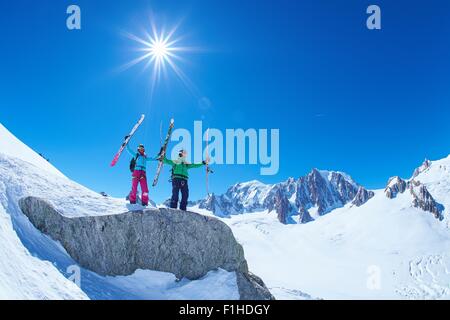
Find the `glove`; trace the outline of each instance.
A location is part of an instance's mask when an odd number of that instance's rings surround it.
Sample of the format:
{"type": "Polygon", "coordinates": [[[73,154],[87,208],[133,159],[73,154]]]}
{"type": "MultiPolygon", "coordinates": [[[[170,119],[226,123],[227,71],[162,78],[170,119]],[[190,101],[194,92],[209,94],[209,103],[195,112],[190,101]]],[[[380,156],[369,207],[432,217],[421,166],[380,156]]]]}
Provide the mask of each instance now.
{"type": "Polygon", "coordinates": [[[124,140],[128,139],[129,137],[129,135],[126,135],[124,138],[124,140]]]}
{"type": "Polygon", "coordinates": [[[204,165],[206,165],[207,164],[205,160],[203,160],[202,163],[204,165]]]}

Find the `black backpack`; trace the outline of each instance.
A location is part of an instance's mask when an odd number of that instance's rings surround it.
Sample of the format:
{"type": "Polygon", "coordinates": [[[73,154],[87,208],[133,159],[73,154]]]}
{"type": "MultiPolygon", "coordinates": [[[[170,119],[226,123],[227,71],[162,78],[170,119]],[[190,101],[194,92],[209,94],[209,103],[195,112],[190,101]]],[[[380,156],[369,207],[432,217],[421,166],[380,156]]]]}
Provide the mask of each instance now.
{"type": "Polygon", "coordinates": [[[136,156],[131,159],[129,166],[130,171],[133,172],[134,172],[136,165],[136,161],[139,156],[138,152],[136,155],[136,156]]]}

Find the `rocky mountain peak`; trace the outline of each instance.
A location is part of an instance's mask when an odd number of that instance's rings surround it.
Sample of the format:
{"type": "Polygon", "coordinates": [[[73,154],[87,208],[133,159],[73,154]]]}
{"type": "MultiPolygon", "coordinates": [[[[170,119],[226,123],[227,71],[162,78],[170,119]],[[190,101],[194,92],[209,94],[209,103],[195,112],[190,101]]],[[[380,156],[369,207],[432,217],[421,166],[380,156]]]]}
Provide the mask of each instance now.
{"type": "Polygon", "coordinates": [[[396,198],[397,194],[402,193],[406,190],[407,186],[407,182],[398,176],[396,176],[389,178],[389,179],[384,192],[386,196],[391,199],[396,198]]]}
{"type": "Polygon", "coordinates": [[[418,175],[426,170],[431,166],[432,162],[430,160],[426,159],[425,159],[423,163],[419,167],[414,170],[412,178],[416,178],[418,175]]]}

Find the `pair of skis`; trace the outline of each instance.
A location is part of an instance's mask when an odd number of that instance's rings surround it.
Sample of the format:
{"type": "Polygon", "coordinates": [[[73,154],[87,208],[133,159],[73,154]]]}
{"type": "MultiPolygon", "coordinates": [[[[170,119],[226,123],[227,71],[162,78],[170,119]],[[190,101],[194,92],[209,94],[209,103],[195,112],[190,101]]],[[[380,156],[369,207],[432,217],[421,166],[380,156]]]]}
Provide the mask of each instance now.
{"type": "MultiPolygon", "coordinates": [[[[167,147],[174,125],[174,119],[171,119],[168,132],[165,139],[163,144],[159,153],[159,158],[157,170],[153,181],[152,186],[156,186],[160,175],[163,164],[163,160],[166,152],[167,147]]],[[[139,127],[145,119],[145,115],[143,113],[138,121],[133,127],[129,134],[125,137],[118,151],[115,155],[110,165],[115,166],[119,159],[122,153],[133,136],[139,127]]]]}
{"type": "Polygon", "coordinates": [[[145,115],[143,113],[140,118],[136,124],[135,124],[130,132],[124,139],[124,140],[115,156],[114,157],[110,165],[111,166],[115,166],[115,165],[118,161],[120,156],[127,145],[137,130],[144,120],[145,119],[145,115]]]}
{"type": "Polygon", "coordinates": [[[174,119],[171,119],[168,131],[166,137],[162,146],[161,147],[159,154],[159,158],[158,165],[154,180],[153,181],[152,186],[156,186],[157,183],[159,178],[160,173],[162,169],[163,164],[163,160],[165,156],[167,148],[168,143],[173,130],[174,124],[174,119]]]}

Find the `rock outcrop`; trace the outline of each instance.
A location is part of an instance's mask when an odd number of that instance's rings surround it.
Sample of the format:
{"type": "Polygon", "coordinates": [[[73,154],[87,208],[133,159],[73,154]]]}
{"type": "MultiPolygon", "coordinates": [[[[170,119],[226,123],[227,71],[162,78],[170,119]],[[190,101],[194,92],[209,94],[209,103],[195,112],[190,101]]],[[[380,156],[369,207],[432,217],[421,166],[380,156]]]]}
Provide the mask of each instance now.
{"type": "Polygon", "coordinates": [[[389,199],[393,199],[394,198],[400,193],[404,193],[407,188],[407,182],[399,177],[398,176],[394,176],[389,179],[387,185],[385,189],[385,194],[389,199]]]}
{"type": "Polygon", "coordinates": [[[422,185],[420,182],[412,180],[410,184],[410,191],[413,198],[413,202],[412,203],[414,207],[419,208],[425,211],[431,212],[434,216],[436,218],[440,220],[442,219],[442,206],[436,202],[432,196],[427,189],[425,185],[422,185]]]}
{"type": "Polygon", "coordinates": [[[240,299],[243,300],[273,300],[274,298],[268,290],[265,285],[263,281],[258,277],[250,272],[246,273],[238,272],[240,273],[236,273],[237,279],[237,284],[239,289],[240,299]]]}
{"type": "Polygon", "coordinates": [[[309,212],[309,211],[302,207],[302,209],[301,207],[298,214],[299,216],[299,223],[305,224],[306,223],[310,222],[314,220],[311,216],[309,212]]]}
{"type": "Polygon", "coordinates": [[[195,213],[168,209],[148,209],[138,212],[128,212],[116,215],[88,216],[73,218],[64,217],[50,204],[44,200],[33,197],[20,199],[19,204],[22,211],[36,228],[53,239],[60,242],[71,257],[83,267],[102,275],[129,275],[138,269],[146,269],[173,273],[178,278],[198,279],[210,271],[219,268],[236,273],[238,287],[242,299],[272,299],[273,297],[260,279],[249,273],[242,246],[236,241],[230,228],[220,220],[195,213]]]}
{"type": "Polygon", "coordinates": [[[280,188],[276,193],[275,200],[274,198],[275,206],[275,210],[277,214],[277,217],[280,222],[284,224],[288,224],[289,222],[290,214],[292,209],[289,201],[284,195],[281,190],[280,188]]]}
{"type": "Polygon", "coordinates": [[[421,173],[423,172],[431,166],[432,162],[430,160],[426,159],[425,159],[421,166],[420,166],[414,170],[412,178],[414,179],[415,178],[421,173]]]}
{"type": "Polygon", "coordinates": [[[355,197],[352,202],[352,204],[358,206],[358,207],[364,204],[374,196],[374,192],[373,191],[369,191],[363,187],[361,186],[360,186],[357,192],[355,197]]]}
{"type": "MultiPolygon", "coordinates": [[[[431,212],[437,219],[441,220],[443,219],[442,215],[443,207],[441,204],[437,203],[427,189],[425,185],[421,184],[421,182],[413,179],[406,181],[397,176],[390,178],[387,185],[385,189],[385,194],[388,198],[392,199],[396,197],[399,193],[404,193],[408,188],[412,197],[412,205],[425,211],[431,212]]],[[[420,173],[420,168],[427,168],[430,166],[430,162],[427,160],[421,165],[416,171],[420,173]]]]}

